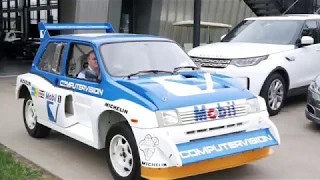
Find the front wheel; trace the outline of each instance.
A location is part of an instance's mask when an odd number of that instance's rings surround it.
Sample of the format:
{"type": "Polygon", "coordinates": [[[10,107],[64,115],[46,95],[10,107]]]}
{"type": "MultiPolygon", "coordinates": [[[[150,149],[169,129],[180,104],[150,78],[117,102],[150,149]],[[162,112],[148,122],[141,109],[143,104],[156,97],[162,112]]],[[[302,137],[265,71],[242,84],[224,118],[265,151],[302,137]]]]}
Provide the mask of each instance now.
{"type": "Polygon", "coordinates": [[[127,122],[121,122],[112,126],[109,131],[106,138],[107,162],[112,175],[115,180],[137,180],[141,179],[141,169],[140,158],[137,145],[135,140],[131,129],[127,122]]]}
{"type": "Polygon", "coordinates": [[[38,123],[37,120],[38,116],[37,118],[36,107],[35,109],[34,103],[31,97],[29,96],[25,98],[23,105],[23,114],[24,124],[27,131],[30,136],[36,138],[44,138],[48,136],[51,130],[51,129],[43,125],[38,123]]]}
{"type": "Polygon", "coordinates": [[[285,82],[283,78],[280,74],[276,73],[274,73],[268,77],[263,86],[260,95],[265,99],[268,111],[270,116],[272,116],[277,115],[280,111],[283,105],[285,97],[286,97],[286,92],[287,90],[285,82]]]}

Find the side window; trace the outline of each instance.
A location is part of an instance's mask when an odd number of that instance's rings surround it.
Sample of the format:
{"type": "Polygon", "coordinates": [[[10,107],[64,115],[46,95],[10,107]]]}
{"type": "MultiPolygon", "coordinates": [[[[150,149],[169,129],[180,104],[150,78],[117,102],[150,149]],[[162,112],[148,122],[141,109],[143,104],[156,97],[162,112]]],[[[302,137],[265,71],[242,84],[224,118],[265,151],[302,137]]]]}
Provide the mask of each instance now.
{"type": "Polygon", "coordinates": [[[38,66],[39,69],[45,71],[56,74],[60,74],[62,70],[62,60],[64,55],[66,44],[64,43],[59,43],[53,42],[55,43],[49,43],[45,51],[40,60],[40,62],[38,66]]]}
{"type": "Polygon", "coordinates": [[[317,26],[317,22],[314,20],[307,20],[304,26],[301,37],[304,36],[310,36],[314,38],[314,44],[320,43],[319,42],[319,31],[317,26]]]}
{"type": "Polygon", "coordinates": [[[95,73],[95,75],[99,76],[100,74],[98,69],[99,69],[95,53],[94,54],[93,48],[89,45],[82,44],[76,43],[72,43],[70,47],[69,53],[68,55],[66,71],[66,75],[70,77],[93,81],[93,79],[87,78],[86,79],[85,72],[89,70],[91,70],[95,73]]]}

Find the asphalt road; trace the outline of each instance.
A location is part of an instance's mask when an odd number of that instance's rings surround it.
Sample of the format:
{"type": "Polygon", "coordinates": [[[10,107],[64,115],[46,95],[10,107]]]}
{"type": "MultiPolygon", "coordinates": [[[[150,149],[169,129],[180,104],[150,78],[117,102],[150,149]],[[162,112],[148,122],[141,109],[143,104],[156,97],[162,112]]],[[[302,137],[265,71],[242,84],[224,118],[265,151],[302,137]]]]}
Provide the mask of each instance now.
{"type": "MultiPolygon", "coordinates": [[[[105,161],[105,154],[103,150],[99,151],[65,136],[57,133],[52,133],[48,139],[36,140],[29,137],[23,125],[22,114],[22,101],[14,99],[15,78],[0,78],[0,96],[1,100],[0,109],[0,142],[49,171],[63,179],[91,180],[96,179],[112,179],[105,161]]],[[[275,154],[267,158],[252,164],[240,167],[197,176],[185,179],[193,180],[200,179],[204,180],[223,179],[290,179],[319,179],[320,166],[318,165],[320,161],[319,151],[320,151],[320,134],[320,126],[314,125],[307,120],[304,115],[305,95],[299,97],[290,99],[280,114],[271,118],[275,123],[279,130],[281,138],[281,146],[275,148],[275,154]]]]}

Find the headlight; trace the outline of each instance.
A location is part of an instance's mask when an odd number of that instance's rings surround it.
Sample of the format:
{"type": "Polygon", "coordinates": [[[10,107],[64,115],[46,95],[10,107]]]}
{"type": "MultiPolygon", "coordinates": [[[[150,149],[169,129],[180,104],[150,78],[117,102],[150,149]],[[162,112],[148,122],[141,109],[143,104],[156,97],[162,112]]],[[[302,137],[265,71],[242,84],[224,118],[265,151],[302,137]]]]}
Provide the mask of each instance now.
{"type": "Polygon", "coordinates": [[[320,94],[320,88],[316,81],[315,80],[311,82],[309,86],[309,89],[314,92],[318,94],[320,94]]]}
{"type": "Polygon", "coordinates": [[[176,111],[172,110],[167,110],[169,111],[158,111],[157,114],[157,118],[160,126],[169,126],[179,124],[179,119],[176,111]]]}
{"type": "Polygon", "coordinates": [[[262,61],[267,59],[268,57],[268,55],[264,55],[266,56],[254,57],[249,58],[237,59],[233,59],[230,64],[240,67],[253,66],[258,64],[262,61]]]}
{"type": "Polygon", "coordinates": [[[253,98],[251,99],[247,99],[246,103],[247,105],[247,112],[250,113],[255,113],[260,111],[260,106],[259,102],[257,98],[253,98]]]}

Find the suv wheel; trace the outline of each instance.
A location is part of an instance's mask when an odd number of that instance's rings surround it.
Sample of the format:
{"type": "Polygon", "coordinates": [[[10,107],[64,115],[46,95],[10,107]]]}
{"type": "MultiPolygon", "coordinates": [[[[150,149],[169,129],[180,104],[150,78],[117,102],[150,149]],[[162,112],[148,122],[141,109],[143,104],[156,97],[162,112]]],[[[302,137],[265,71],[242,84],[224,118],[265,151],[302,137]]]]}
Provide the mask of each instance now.
{"type": "Polygon", "coordinates": [[[276,73],[274,73],[268,77],[263,86],[260,95],[265,99],[268,111],[271,117],[272,116],[277,115],[280,111],[283,105],[286,95],[287,91],[285,82],[283,78],[280,74],[276,73]]]}
{"type": "Polygon", "coordinates": [[[23,105],[23,114],[24,124],[26,128],[28,133],[31,137],[38,138],[44,138],[48,136],[51,130],[51,129],[37,122],[37,116],[36,109],[34,106],[34,104],[32,98],[29,96],[25,98],[23,105]]]}
{"type": "Polygon", "coordinates": [[[121,122],[112,126],[109,131],[106,138],[107,162],[112,175],[115,180],[136,180],[141,179],[141,167],[140,158],[137,145],[135,141],[134,136],[130,127],[127,122],[121,122]]]}

